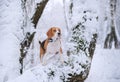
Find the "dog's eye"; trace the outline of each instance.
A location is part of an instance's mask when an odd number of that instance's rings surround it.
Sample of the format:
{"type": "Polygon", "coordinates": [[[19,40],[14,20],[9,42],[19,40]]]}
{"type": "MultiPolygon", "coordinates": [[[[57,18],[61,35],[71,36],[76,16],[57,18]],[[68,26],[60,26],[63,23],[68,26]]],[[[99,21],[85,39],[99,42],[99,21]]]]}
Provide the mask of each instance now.
{"type": "Polygon", "coordinates": [[[56,30],[52,30],[55,32],[56,32],[56,30]]]}
{"type": "Polygon", "coordinates": [[[59,32],[62,32],[60,30],[59,28],[59,32]]]}

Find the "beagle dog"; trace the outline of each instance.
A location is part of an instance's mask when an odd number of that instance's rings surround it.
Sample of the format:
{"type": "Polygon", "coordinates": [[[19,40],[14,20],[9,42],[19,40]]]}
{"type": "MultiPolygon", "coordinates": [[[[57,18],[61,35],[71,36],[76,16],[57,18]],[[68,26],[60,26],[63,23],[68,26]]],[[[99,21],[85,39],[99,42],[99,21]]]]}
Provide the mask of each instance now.
{"type": "Polygon", "coordinates": [[[47,34],[48,38],[42,42],[39,41],[40,45],[40,58],[41,62],[43,65],[47,64],[47,60],[51,57],[50,56],[54,55],[58,55],[59,53],[61,62],[63,62],[62,58],[62,54],[61,41],[61,29],[57,27],[51,27],[46,34],[47,34]]]}

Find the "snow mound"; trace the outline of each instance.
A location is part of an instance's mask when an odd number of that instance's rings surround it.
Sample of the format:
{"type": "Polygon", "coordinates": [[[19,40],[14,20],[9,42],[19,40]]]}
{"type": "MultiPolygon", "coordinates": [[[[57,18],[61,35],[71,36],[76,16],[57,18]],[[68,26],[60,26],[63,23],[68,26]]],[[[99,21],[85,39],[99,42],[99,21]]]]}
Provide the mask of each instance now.
{"type": "Polygon", "coordinates": [[[120,50],[110,49],[103,49],[99,47],[101,46],[97,46],[92,62],[91,67],[90,73],[88,77],[85,82],[120,82],[120,59],[119,59],[120,57],[119,52],[120,54],[120,50]]]}
{"type": "Polygon", "coordinates": [[[83,54],[82,56],[80,55],[76,55],[64,56],[64,61],[63,65],[60,61],[61,60],[55,59],[50,60],[52,61],[50,64],[50,62],[46,65],[44,65],[44,66],[40,64],[28,70],[27,70],[22,74],[24,75],[22,75],[17,78],[13,80],[9,80],[8,82],[34,82],[32,81],[37,82],[64,82],[68,81],[68,78],[71,78],[71,75],[79,75],[81,73],[84,75],[82,76],[86,76],[86,71],[90,66],[90,59],[88,58],[83,54]],[[85,60],[82,60],[83,59],[85,60]]]}

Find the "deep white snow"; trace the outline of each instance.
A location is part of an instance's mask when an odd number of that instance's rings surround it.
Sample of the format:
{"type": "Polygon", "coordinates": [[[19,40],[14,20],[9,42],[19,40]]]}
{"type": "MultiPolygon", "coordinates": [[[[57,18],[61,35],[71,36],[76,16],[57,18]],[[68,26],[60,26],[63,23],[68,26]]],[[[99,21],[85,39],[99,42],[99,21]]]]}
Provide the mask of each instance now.
{"type": "Polygon", "coordinates": [[[21,6],[21,1],[13,0],[0,0],[0,82],[5,82],[9,79],[13,79],[20,75],[19,70],[18,72],[19,68],[19,53],[20,55],[19,48],[20,46],[19,45],[21,38],[22,34],[21,34],[22,32],[20,28],[21,26],[22,13],[20,12],[22,12],[21,8],[20,4],[21,6]]]}
{"type": "MultiPolygon", "coordinates": [[[[120,50],[110,49],[112,50],[107,49],[103,49],[100,45],[97,45],[97,49],[96,50],[92,61],[90,73],[88,77],[85,82],[120,82],[120,65],[119,56],[120,50]]],[[[44,82],[42,81],[48,82],[48,78],[52,80],[49,80],[49,82],[62,82],[60,78],[59,77],[64,70],[66,73],[71,71],[73,71],[68,68],[70,67],[65,67],[63,66],[58,68],[58,62],[56,65],[50,64],[45,66],[39,65],[35,67],[28,70],[29,71],[24,72],[24,74],[13,80],[7,82],[29,82],[27,81],[33,82],[31,81],[38,82],[44,82]],[[50,70],[56,71],[55,74],[56,76],[50,77],[49,78],[47,74],[51,73],[50,72],[50,70]]],[[[82,68],[78,69],[81,70],[81,69],[82,68]]],[[[72,57],[74,57],[73,55],[72,57]]]]}
{"type": "Polygon", "coordinates": [[[90,73],[86,81],[84,82],[120,82],[120,59],[119,61],[120,55],[120,50],[110,49],[106,49],[100,48],[102,47],[98,45],[97,47],[92,61],[90,73]]]}

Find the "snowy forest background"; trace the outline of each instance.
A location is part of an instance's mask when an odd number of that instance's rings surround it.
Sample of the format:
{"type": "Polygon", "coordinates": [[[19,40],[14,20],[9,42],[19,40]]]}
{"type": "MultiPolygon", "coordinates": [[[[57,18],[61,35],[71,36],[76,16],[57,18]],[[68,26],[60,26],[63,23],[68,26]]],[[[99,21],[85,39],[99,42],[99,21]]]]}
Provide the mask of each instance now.
{"type": "Polygon", "coordinates": [[[119,58],[120,50],[120,8],[120,0],[0,0],[0,82],[120,82],[120,62],[119,58]],[[62,41],[63,55],[64,63],[62,64],[55,59],[45,66],[41,66],[39,56],[40,49],[39,40],[42,41],[47,38],[46,33],[50,27],[55,26],[62,28],[62,41]]]}

